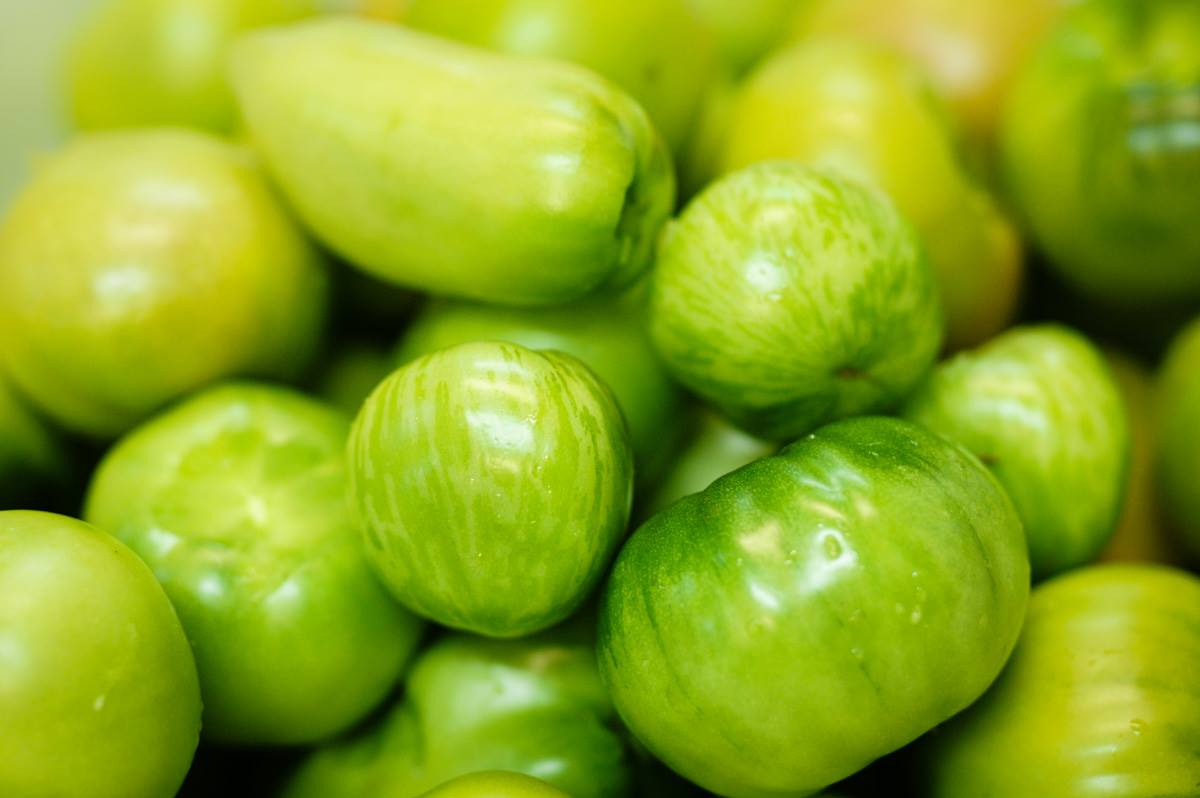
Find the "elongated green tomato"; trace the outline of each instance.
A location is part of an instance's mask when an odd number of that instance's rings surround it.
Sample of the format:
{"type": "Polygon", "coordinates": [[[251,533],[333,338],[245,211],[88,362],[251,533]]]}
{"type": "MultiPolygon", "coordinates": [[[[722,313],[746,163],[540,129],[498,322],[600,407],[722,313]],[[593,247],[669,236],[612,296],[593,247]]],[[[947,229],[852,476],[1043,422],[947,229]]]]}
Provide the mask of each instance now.
{"type": "Polygon", "coordinates": [[[496,54],[384,23],[347,19],[327,19],[249,35],[234,49],[233,83],[251,132],[290,200],[317,235],[352,263],[380,277],[427,291],[516,305],[558,304],[631,281],[648,266],[658,229],[673,206],[674,182],[668,153],[643,110],[624,92],[583,68],[561,62],[496,54]]]}
{"type": "Polygon", "coordinates": [[[315,0],[105,0],[99,4],[74,41],[68,55],[69,97],[72,115],[77,126],[87,129],[175,125],[199,128],[216,133],[229,133],[234,128],[236,109],[226,78],[226,60],[233,41],[246,30],[293,21],[317,13],[315,0]]]}
{"type": "Polygon", "coordinates": [[[0,718],[0,795],[24,798],[171,798],[185,777],[199,738],[201,707],[195,663],[174,609],[146,566],[120,542],[81,521],[49,513],[0,511],[0,718]]]}
{"type": "Polygon", "coordinates": [[[734,2],[727,0],[686,0],[700,17],[715,33],[720,54],[727,69],[735,74],[743,73],[785,39],[790,24],[802,4],[801,0],[741,0],[734,2]]]}
{"type": "Polygon", "coordinates": [[[753,166],[718,181],[693,200],[664,234],[653,279],[650,312],[651,338],[674,376],[748,431],[765,438],[787,440],[832,419],[884,410],[902,399],[930,367],[941,344],[942,324],[934,278],[915,233],[883,195],[835,176],[787,161],[753,166]]]}
{"type": "Polygon", "coordinates": [[[90,134],[80,138],[46,163],[11,208],[0,229],[0,353],[13,380],[41,411],[73,431],[100,438],[116,437],[165,403],[214,380],[240,372],[290,378],[305,366],[318,343],[327,302],[327,277],[315,251],[277,202],[247,151],[205,134],[175,129],[90,134]]]}
{"type": "Polygon", "coordinates": [[[541,780],[525,775],[502,771],[486,771],[461,777],[446,783],[424,794],[423,798],[573,798],[566,793],[541,780]]]}
{"type": "Polygon", "coordinates": [[[389,597],[368,567],[345,501],[347,416],[288,389],[242,383],[211,388],[150,421],[119,442],[100,465],[90,488],[85,517],[122,539],[148,563],[175,605],[195,651],[205,705],[205,739],[238,744],[301,744],[321,740],[351,725],[387,696],[416,644],[421,624],[389,597]]]}
{"type": "Polygon", "coordinates": [[[985,191],[970,180],[945,114],[924,75],[910,62],[884,46],[849,39],[816,38],[775,54],[745,81],[735,98],[719,167],[723,173],[760,161],[786,157],[819,166],[883,189],[921,234],[937,276],[947,325],[948,344],[953,349],[980,343],[1002,329],[1014,315],[1024,267],[1016,232],[985,191]]]}
{"type": "Polygon", "coordinates": [[[455,345],[476,341],[507,341],[535,350],[557,350],[581,359],[613,391],[628,426],[640,487],[653,483],[665,467],[682,432],[683,402],[680,389],[673,383],[653,349],[635,312],[611,301],[583,303],[548,309],[512,309],[482,304],[450,301],[430,304],[408,328],[396,351],[397,364],[404,365],[417,357],[455,345]]]}
{"type": "Polygon", "coordinates": [[[934,798],[1055,796],[1059,798],[1154,798],[1195,795],[1200,779],[1200,703],[1195,682],[1200,669],[1200,582],[1193,575],[1161,566],[1124,564],[1090,567],[1060,577],[1034,589],[1025,628],[1005,673],[981,701],[932,737],[927,763],[934,798]]]}
{"type": "Polygon", "coordinates": [[[1197,488],[1200,471],[1200,318],[1185,328],[1172,344],[1159,376],[1158,395],[1159,437],[1157,447],[1156,472],[1158,494],[1180,540],[1196,560],[1200,562],[1200,492],[1197,488]]]}
{"type": "Polygon", "coordinates": [[[33,412],[0,369],[0,510],[10,509],[62,484],[66,474],[67,465],[61,449],[61,443],[43,420],[33,412]]]}
{"type": "Polygon", "coordinates": [[[1200,142],[1200,6],[1190,0],[1092,0],[1070,9],[1024,68],[1007,103],[1002,140],[1005,171],[1014,201],[1051,264],[1072,287],[1094,299],[1133,307],[1200,298],[1200,228],[1194,221],[1200,214],[1200,142]]]}
{"type": "Polygon", "coordinates": [[[408,26],[459,41],[519,55],[551,57],[584,65],[614,82],[642,104],[672,151],[678,153],[697,117],[706,86],[716,77],[718,64],[712,36],[686,0],[412,0],[404,21],[408,26]]]}
{"type": "Polygon", "coordinates": [[[512,343],[482,342],[464,344],[423,356],[396,371],[374,391],[356,418],[350,440],[351,502],[365,537],[368,555],[395,596],[411,609],[444,625],[499,637],[526,635],[565,619],[595,586],[625,531],[632,495],[632,457],[625,424],[611,391],[577,358],[558,352],[537,353],[512,343]]]}
{"type": "Polygon", "coordinates": [[[621,551],[602,598],[598,651],[601,670],[619,713],[636,736],[673,769],[711,791],[734,798],[809,796],[912,740],[973,702],[996,677],[1016,640],[1027,601],[1029,570],[1019,518],[996,480],[967,452],[905,421],[868,416],[834,423],[674,504],[639,528],[621,551]]]}
{"type": "Polygon", "coordinates": [[[1129,424],[1125,404],[1100,352],[1083,336],[1065,327],[1047,325],[1013,329],[974,351],[963,353],[940,365],[906,404],[903,415],[970,449],[989,467],[1011,496],[1024,524],[1034,574],[1038,579],[1095,560],[1115,529],[1126,491],[1130,444],[1129,424]]]}
{"type": "Polygon", "coordinates": [[[574,628],[560,628],[523,640],[497,641],[462,635],[445,637],[420,656],[408,679],[404,697],[377,726],[312,753],[284,790],[284,798],[410,798],[453,778],[480,771],[503,770],[538,777],[575,798],[623,798],[629,791],[630,766],[622,738],[612,727],[615,721],[612,705],[597,672],[593,642],[574,628]]]}

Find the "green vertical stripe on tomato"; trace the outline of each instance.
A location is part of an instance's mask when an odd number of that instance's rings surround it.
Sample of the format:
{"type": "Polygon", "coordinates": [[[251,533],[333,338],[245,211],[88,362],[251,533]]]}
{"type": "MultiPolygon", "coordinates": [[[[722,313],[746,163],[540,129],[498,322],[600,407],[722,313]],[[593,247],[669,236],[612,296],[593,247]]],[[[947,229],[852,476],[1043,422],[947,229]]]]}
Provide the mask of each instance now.
{"type": "Polygon", "coordinates": [[[350,441],[352,505],[365,532],[368,553],[394,594],[410,608],[445,625],[497,636],[526,635],[564,618],[581,602],[602,573],[623,534],[631,506],[632,460],[625,423],[610,391],[579,360],[558,352],[537,353],[510,343],[482,342],[464,344],[424,356],[401,368],[379,386],[357,416],[350,441]]]}

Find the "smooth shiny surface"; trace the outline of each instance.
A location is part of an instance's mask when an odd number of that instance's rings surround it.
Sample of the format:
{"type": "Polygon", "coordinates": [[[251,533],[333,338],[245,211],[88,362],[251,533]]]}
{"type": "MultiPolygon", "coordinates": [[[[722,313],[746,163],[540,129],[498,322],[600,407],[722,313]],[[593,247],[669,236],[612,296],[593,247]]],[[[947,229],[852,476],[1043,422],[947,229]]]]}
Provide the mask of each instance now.
{"type": "Polygon", "coordinates": [[[413,0],[405,15],[405,25],[462,42],[514,54],[555,58],[580,64],[613,81],[641,103],[670,148],[678,153],[694,122],[707,84],[715,77],[718,63],[712,35],[685,0],[413,0]]]}
{"type": "Polygon", "coordinates": [[[0,511],[0,719],[0,795],[24,798],[171,798],[185,777],[199,738],[201,706],[195,666],[186,638],[169,600],[144,564],[130,550],[105,533],[74,519],[47,513],[0,511]]]}
{"type": "Polygon", "coordinates": [[[511,309],[475,303],[446,301],[429,304],[406,330],[395,353],[398,366],[438,350],[473,341],[507,341],[535,350],[556,350],[574,356],[588,366],[613,391],[629,428],[639,486],[650,485],[661,473],[673,454],[683,420],[683,397],[658,358],[642,328],[642,320],[636,311],[612,302],[594,301],[547,309],[511,309]]]}
{"type": "Polygon", "coordinates": [[[1183,330],[1173,342],[1161,372],[1158,390],[1159,438],[1156,472],[1159,494],[1180,541],[1190,552],[1192,558],[1200,563],[1200,320],[1196,320],[1183,330]]]}
{"type": "Polygon", "coordinates": [[[328,292],[326,275],[314,249],[277,202],[248,151],[206,134],[176,130],[146,130],[93,134],[81,137],[42,164],[36,177],[16,199],[0,228],[0,355],[11,378],[39,409],[73,431],[99,438],[114,438],[166,403],[219,378],[241,373],[290,378],[307,364],[320,336],[328,292]]]}
{"type": "Polygon", "coordinates": [[[1047,583],[1034,590],[1025,629],[1004,674],[981,701],[932,737],[927,759],[932,798],[1055,796],[1059,798],[1156,798],[1195,796],[1200,779],[1200,700],[1195,687],[1200,668],[1200,579],[1181,571],[1149,565],[1109,565],[1085,568],[1047,583]]]}
{"type": "Polygon", "coordinates": [[[315,0],[100,0],[71,46],[67,59],[69,102],[76,126],[85,129],[180,125],[226,134],[234,129],[236,110],[226,77],[226,62],[231,45],[239,35],[251,29],[288,22],[318,13],[315,0]]]}
{"type": "Polygon", "coordinates": [[[1015,313],[1024,265],[1016,232],[984,189],[971,180],[943,108],[922,72],[891,49],[864,41],[818,37],[779,52],[757,69],[737,91],[719,165],[721,173],[768,159],[787,158],[822,167],[884,190],[919,231],[937,275],[951,349],[976,344],[1001,330],[1015,313]]]}
{"type": "Polygon", "coordinates": [[[109,453],[93,477],[85,517],[125,541],[148,563],[176,606],[195,651],[205,703],[204,732],[209,740],[245,744],[298,744],[319,741],[352,725],[389,694],[417,643],[421,623],[391,599],[368,567],[345,500],[348,417],[320,403],[282,388],[245,384],[217,387],[192,398],[135,430],[109,453]]]}
{"type": "Polygon", "coordinates": [[[1008,101],[1002,139],[1006,175],[1013,200],[1050,263],[1069,284],[1090,298],[1133,307],[1200,298],[1200,227],[1195,221],[1200,215],[1200,38],[1200,6],[1192,0],[1093,0],[1070,9],[1024,68],[1008,101]]]}
{"type": "Polygon", "coordinates": [[[307,22],[242,38],[232,60],[233,85],[250,132],[291,202],[320,238],[356,266],[391,281],[426,291],[516,305],[556,304],[631,282],[648,266],[658,229],[672,208],[675,189],[668,151],[640,106],[616,86],[573,64],[491,53],[389,24],[344,18],[307,22]]]}
{"type": "Polygon", "coordinates": [[[575,798],[622,798],[629,794],[630,765],[623,741],[615,730],[612,706],[597,673],[590,633],[581,633],[573,620],[563,629],[516,641],[491,641],[464,635],[446,636],[423,654],[412,669],[403,699],[378,724],[345,741],[317,750],[306,760],[283,792],[284,798],[410,798],[455,777],[484,770],[505,770],[540,778],[575,798]]]}
{"type": "Polygon", "coordinates": [[[843,179],[787,161],[756,165],[725,177],[702,192],[664,232],[650,296],[651,339],[674,376],[746,430],[766,438],[789,441],[831,419],[885,410],[903,398],[931,365],[941,343],[942,325],[934,277],[915,233],[883,195],[843,179]]]}
{"type": "Polygon", "coordinates": [[[424,356],[399,369],[375,390],[356,418],[349,444],[352,506],[365,537],[368,556],[395,595],[415,612],[448,626],[494,636],[515,637],[543,629],[567,617],[596,585],[624,534],[632,497],[632,456],[625,424],[611,391],[578,359],[558,352],[538,353],[512,343],[467,343],[424,356]]]}
{"type": "Polygon", "coordinates": [[[709,790],[735,798],[809,796],[911,741],[976,700],[998,674],[1018,635],[1028,595],[1029,570],[1019,518],[996,480],[967,452],[906,421],[869,417],[837,422],[671,506],[638,529],[620,553],[602,598],[598,660],[617,709],[635,735],[671,767],[709,790]]]}
{"type": "Polygon", "coordinates": [[[1082,335],[1065,327],[1046,325],[1014,328],[976,350],[961,354],[940,365],[904,407],[903,415],[968,448],[986,464],[1009,493],[1023,521],[1035,576],[1041,578],[1095,560],[1115,529],[1126,491],[1130,446],[1129,424],[1125,404],[1100,352],[1082,335]]]}
{"type": "Polygon", "coordinates": [[[549,785],[545,782],[522,774],[500,771],[486,771],[457,778],[425,794],[422,798],[572,798],[568,794],[549,785]]]}

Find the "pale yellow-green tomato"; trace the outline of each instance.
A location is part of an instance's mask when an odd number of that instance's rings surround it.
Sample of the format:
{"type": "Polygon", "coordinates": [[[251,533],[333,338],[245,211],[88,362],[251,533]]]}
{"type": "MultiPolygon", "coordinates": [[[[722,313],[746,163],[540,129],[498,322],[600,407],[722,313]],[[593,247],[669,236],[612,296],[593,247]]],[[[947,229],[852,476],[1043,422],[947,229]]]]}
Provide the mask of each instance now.
{"type": "Polygon", "coordinates": [[[457,778],[423,794],[422,798],[571,798],[569,794],[538,779],[523,774],[501,771],[486,771],[457,778]]]}
{"type": "Polygon", "coordinates": [[[235,122],[235,106],[226,79],[226,61],[230,44],[244,31],[299,19],[316,13],[319,5],[313,0],[105,0],[82,29],[69,54],[69,102],[77,126],[87,129],[163,125],[182,125],[223,133],[231,132],[235,122]]]}
{"type": "Polygon", "coordinates": [[[883,190],[918,229],[936,270],[946,318],[948,348],[957,349],[982,342],[1006,326],[1015,311],[1024,264],[1014,227],[980,186],[972,182],[962,161],[945,111],[922,72],[901,56],[880,45],[843,38],[820,38],[796,45],[771,57],[744,82],[735,99],[718,169],[725,173],[762,160],[794,159],[833,170],[883,190]]]}

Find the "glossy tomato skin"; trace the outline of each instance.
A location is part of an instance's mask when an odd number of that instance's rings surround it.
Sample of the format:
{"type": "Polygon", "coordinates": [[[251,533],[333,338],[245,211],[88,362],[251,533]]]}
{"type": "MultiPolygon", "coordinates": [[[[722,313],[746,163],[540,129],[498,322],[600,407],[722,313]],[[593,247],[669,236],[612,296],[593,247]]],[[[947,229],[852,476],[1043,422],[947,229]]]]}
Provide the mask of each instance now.
{"type": "Polygon", "coordinates": [[[581,359],[613,391],[629,428],[639,487],[653,483],[674,452],[674,440],[684,415],[682,411],[683,398],[649,342],[636,311],[610,300],[585,302],[555,308],[519,309],[474,303],[450,301],[434,302],[424,309],[407,329],[396,350],[397,365],[404,365],[419,356],[462,343],[493,340],[506,341],[535,350],[557,350],[581,359]]]}
{"type": "Polygon", "coordinates": [[[47,161],[11,206],[0,228],[0,352],[9,376],[36,407],[62,426],[95,439],[113,439],[164,405],[212,381],[240,374],[292,379],[307,365],[319,342],[328,301],[328,279],[317,252],[277,200],[250,152],[212,135],[178,129],[151,129],[95,133],[80,137],[47,161]]]}
{"type": "Polygon", "coordinates": [[[1158,493],[1179,540],[1196,561],[1200,561],[1200,492],[1197,488],[1200,471],[1200,320],[1196,320],[1186,327],[1172,343],[1161,372],[1158,390],[1159,435],[1157,456],[1155,465],[1158,493]]]}
{"type": "Polygon", "coordinates": [[[919,736],[973,702],[998,674],[1019,633],[1029,588],[1028,560],[1017,514],[998,483],[971,454],[914,425],[895,419],[867,417],[830,424],[774,455],[739,470],[648,520],[625,544],[605,589],[600,617],[599,660],[616,707],[634,734],[673,769],[709,790],[736,798],[811,795],[919,736]]]}
{"type": "Polygon", "coordinates": [[[927,754],[932,797],[944,798],[974,795],[996,798],[1025,798],[1032,795],[1071,798],[1191,796],[1200,784],[1200,721],[1195,686],[1200,667],[1200,581],[1193,575],[1163,566],[1115,564],[1084,568],[1049,581],[1033,591],[1025,630],[1003,675],[981,701],[932,737],[927,754]]]}
{"type": "Polygon", "coordinates": [[[630,284],[649,267],[657,232],[674,204],[674,179],[668,151],[643,109],[618,87],[575,64],[495,53],[382,22],[341,18],[310,21],[245,36],[235,48],[231,62],[234,89],[251,134],[288,199],[315,234],[350,263],[380,278],[431,293],[525,306],[558,304],[630,284]]]}
{"type": "Polygon", "coordinates": [[[702,192],[664,232],[651,290],[649,321],[652,340],[673,375],[747,431],[765,438],[788,441],[832,419],[887,409],[906,395],[930,367],[942,341],[942,322],[934,277],[914,230],[883,195],[834,175],[789,162],[779,161],[754,165],[721,179],[702,192]]]}
{"type": "Polygon", "coordinates": [[[632,456],[624,420],[610,390],[578,359],[558,352],[535,352],[518,345],[492,341],[468,343],[423,356],[394,372],[369,398],[356,418],[349,442],[352,508],[365,535],[367,554],[395,596],[411,609],[444,625],[498,637],[518,636],[544,629],[567,617],[585,598],[602,575],[626,529],[632,498],[632,456]]]}
{"type": "Polygon", "coordinates": [[[1093,300],[1130,308],[1194,300],[1200,296],[1200,228],[1193,222],[1200,213],[1200,197],[1194,189],[1200,178],[1200,160],[1196,156],[1196,88],[1200,80],[1200,6],[1190,0],[1098,0],[1074,5],[1052,29],[1021,71],[1008,100],[1001,135],[1004,171],[1012,199],[1048,261],[1075,290],[1093,300]]]}
{"type": "Polygon", "coordinates": [[[185,777],[199,738],[201,706],[195,663],[174,609],[148,569],[129,549],[105,533],[75,519],[40,512],[0,511],[0,718],[0,794],[23,798],[171,798],[185,777]]]}
{"type": "Polygon", "coordinates": [[[1100,352],[1082,335],[1064,326],[1045,325],[1014,328],[974,351],[964,352],[940,365],[907,402],[903,415],[966,447],[987,464],[1010,495],[1024,523],[1034,575],[1040,579],[1094,560],[1114,532],[1126,491],[1130,444],[1129,420],[1121,394],[1100,352]]]}
{"type": "Polygon", "coordinates": [[[484,771],[454,779],[424,794],[423,798],[572,798],[568,794],[538,779],[520,774],[503,771],[484,771]]]}
{"type": "Polygon", "coordinates": [[[391,599],[369,568],[345,502],[347,417],[323,404],[281,387],[234,383],[210,389],[144,424],[116,445],[100,465],[89,491],[85,517],[110,530],[146,560],[174,603],[194,648],[205,702],[205,737],[212,741],[243,744],[299,744],[319,741],[352,725],[388,694],[416,645],[421,623],[391,599]]]}
{"type": "Polygon", "coordinates": [[[530,638],[502,641],[457,634],[441,639],[419,657],[407,681],[405,695],[380,723],[349,739],[317,750],[304,762],[284,792],[285,798],[409,798],[455,777],[480,771],[503,770],[539,777],[575,798],[621,798],[629,792],[630,764],[623,740],[612,728],[615,720],[611,702],[597,672],[591,632],[573,622],[530,638]]]}

